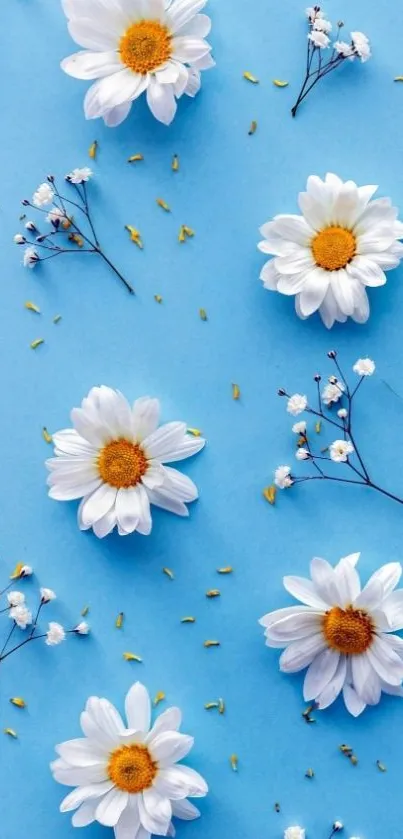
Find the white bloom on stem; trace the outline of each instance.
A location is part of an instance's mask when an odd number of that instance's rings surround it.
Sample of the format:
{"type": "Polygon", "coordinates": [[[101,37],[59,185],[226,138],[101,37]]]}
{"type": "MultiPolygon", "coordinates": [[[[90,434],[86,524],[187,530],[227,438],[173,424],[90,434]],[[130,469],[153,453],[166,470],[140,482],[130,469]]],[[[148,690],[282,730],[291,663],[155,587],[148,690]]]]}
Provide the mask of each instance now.
{"type": "Polygon", "coordinates": [[[41,184],[35,192],[32,198],[32,202],[36,207],[40,208],[47,205],[51,203],[54,197],[54,191],[50,185],[51,184],[44,182],[46,183],[41,184]]]}
{"type": "Polygon", "coordinates": [[[306,15],[311,24],[313,23],[317,20],[322,18],[323,17],[323,13],[318,6],[313,6],[315,7],[308,7],[306,10],[306,15]]]}
{"type": "Polygon", "coordinates": [[[28,268],[33,269],[40,260],[39,252],[33,247],[29,247],[25,249],[23,257],[23,265],[28,268]]]}
{"type": "Polygon", "coordinates": [[[14,243],[18,245],[25,244],[27,240],[26,239],[22,234],[18,233],[19,234],[15,234],[13,238],[14,243]]]}
{"type": "Polygon", "coordinates": [[[264,265],[260,277],[266,289],[295,297],[296,311],[299,317],[306,318],[318,310],[328,329],[337,321],[345,322],[349,316],[359,323],[365,323],[370,315],[366,287],[376,287],[386,284],[385,272],[398,266],[403,255],[403,244],[398,241],[403,235],[403,224],[397,220],[398,211],[387,198],[371,200],[378,187],[372,185],[359,187],[352,181],[344,182],[334,174],[327,174],[323,182],[318,176],[309,176],[307,183],[307,191],[299,194],[299,205],[303,215],[278,215],[259,230],[264,238],[258,247],[261,251],[274,257],[264,265]]]}
{"type": "Polygon", "coordinates": [[[200,817],[200,811],[189,801],[187,797],[204,797],[209,790],[202,776],[193,769],[178,762],[190,752],[193,745],[193,737],[180,733],[181,713],[178,708],[169,708],[159,715],[151,728],[151,702],[146,688],[138,682],[130,688],[125,701],[126,721],[108,700],[93,696],[89,698],[80,719],[84,738],[70,740],[55,747],[59,757],[51,765],[54,779],[64,785],[75,787],[60,804],[61,813],[75,811],[71,823],[76,827],[88,825],[96,821],[103,825],[114,828],[115,839],[150,839],[151,834],[174,835],[171,819],[175,817],[190,820],[200,817]]]}
{"type": "Polygon", "coordinates": [[[342,691],[346,707],[353,716],[358,716],[366,706],[379,704],[382,692],[403,696],[401,684],[403,677],[403,639],[392,633],[403,628],[403,590],[394,591],[401,577],[402,565],[396,562],[387,564],[376,571],[362,590],[356,564],[360,554],[354,554],[341,559],[334,569],[325,559],[315,558],[311,561],[311,579],[293,576],[283,577],[284,588],[304,605],[284,608],[266,615],[259,621],[265,628],[266,642],[269,647],[285,648],[280,659],[280,670],[287,673],[298,672],[308,667],[303,690],[305,701],[314,701],[321,710],[332,704],[342,691]]]}
{"type": "Polygon", "coordinates": [[[345,391],[345,385],[341,382],[337,380],[337,383],[329,382],[324,388],[322,394],[322,399],[325,405],[328,406],[339,401],[343,395],[345,391]]]}
{"type": "Polygon", "coordinates": [[[354,447],[350,441],[342,440],[336,440],[330,444],[329,448],[329,452],[331,460],[338,463],[343,462],[347,462],[348,456],[354,452],[354,447]]]}
{"type": "Polygon", "coordinates": [[[307,425],[305,421],[299,421],[292,426],[292,429],[293,433],[298,434],[305,435],[306,431],[307,425]]]}
{"type": "Polygon", "coordinates": [[[33,569],[31,566],[27,565],[23,565],[20,571],[19,577],[23,577],[30,576],[33,574],[33,569]]]}
{"type": "Polygon", "coordinates": [[[54,646],[59,644],[66,639],[66,634],[64,629],[62,625],[56,622],[50,622],[48,626],[48,630],[46,634],[46,638],[45,643],[49,646],[54,646]]]}
{"type": "Polygon", "coordinates": [[[55,592],[48,588],[41,587],[40,590],[41,599],[44,604],[48,603],[53,600],[57,598],[55,592]]]}
{"type": "Polygon", "coordinates": [[[82,621],[75,627],[73,631],[78,634],[83,635],[88,635],[90,631],[90,629],[89,625],[86,621],[82,621]]]}
{"type": "Polygon", "coordinates": [[[348,413],[347,409],[343,408],[342,408],[337,411],[337,416],[341,419],[345,419],[346,417],[347,419],[348,413]]]}
{"type": "Polygon", "coordinates": [[[327,34],[331,32],[332,28],[332,26],[331,22],[323,18],[316,18],[314,24],[314,30],[317,31],[321,31],[327,34]]]}
{"type": "Polygon", "coordinates": [[[281,489],[285,489],[290,487],[293,483],[291,475],[291,470],[290,466],[286,465],[281,466],[277,467],[274,473],[274,481],[276,486],[281,489]]]}
{"type": "Polygon", "coordinates": [[[9,617],[14,620],[17,626],[22,629],[26,629],[28,625],[32,624],[32,614],[30,610],[24,605],[16,605],[11,608],[9,612],[9,617]]]}
{"type": "Polygon", "coordinates": [[[119,535],[125,536],[135,531],[149,536],[152,526],[150,504],[181,516],[189,516],[187,504],[199,498],[197,487],[190,478],[168,464],[186,459],[200,451],[206,443],[202,437],[196,438],[187,433],[187,425],[183,422],[170,422],[159,427],[160,405],[158,400],[145,397],[137,399],[132,408],[121,393],[105,386],[92,388],[80,407],[72,410],[71,415],[74,428],[61,431],[53,435],[56,456],[45,463],[50,471],[48,479],[50,497],[60,501],[82,499],[78,513],[79,528],[83,530],[92,529],[99,538],[106,536],[117,526],[119,535]]]}
{"type": "Polygon", "coordinates": [[[342,822],[340,821],[335,821],[333,825],[333,831],[337,832],[343,830],[344,828],[344,826],[342,822]]]}
{"type": "Polygon", "coordinates": [[[63,210],[58,207],[52,207],[52,208],[46,217],[46,221],[56,226],[68,220],[66,214],[63,210]]]}
{"type": "Polygon", "coordinates": [[[337,41],[332,45],[338,54],[346,58],[354,59],[355,55],[354,49],[352,45],[346,42],[341,41],[337,41]]]}
{"type": "Polygon", "coordinates": [[[374,361],[367,357],[368,358],[358,359],[353,367],[353,371],[356,372],[360,376],[370,376],[374,373],[375,369],[375,365],[374,361]]]}
{"type": "Polygon", "coordinates": [[[311,456],[310,451],[302,447],[298,449],[297,450],[295,456],[297,460],[301,461],[309,459],[311,456]]]}
{"type": "Polygon", "coordinates": [[[177,107],[176,101],[184,94],[194,97],[200,88],[200,71],[215,66],[210,54],[211,48],[205,39],[212,25],[208,16],[199,13],[206,4],[206,0],[175,0],[167,6],[164,0],[115,0],[107,5],[101,0],[91,0],[83,6],[83,0],[63,0],[63,7],[67,16],[70,35],[84,50],[64,59],[60,65],[66,73],[76,78],[96,81],[88,90],[83,103],[86,119],[102,117],[108,126],[118,126],[129,114],[132,104],[141,94],[146,93],[148,107],[156,119],[166,124],[172,123],[177,107]]]}
{"type": "Polygon", "coordinates": [[[81,184],[89,181],[93,174],[92,170],[88,167],[74,168],[67,176],[66,174],[66,180],[74,184],[81,184]]]}
{"type": "Polygon", "coordinates": [[[365,63],[371,56],[371,51],[369,41],[367,37],[361,32],[356,31],[351,33],[352,44],[356,54],[360,57],[362,62],[365,63]]]}
{"type": "Polygon", "coordinates": [[[313,43],[316,48],[325,49],[329,47],[330,41],[329,37],[325,33],[314,28],[308,35],[308,39],[313,43]]]}
{"type": "Polygon", "coordinates": [[[34,222],[30,220],[29,220],[25,223],[25,227],[28,231],[33,232],[37,232],[37,228],[34,222]]]}
{"type": "Polygon", "coordinates": [[[301,413],[306,410],[308,402],[306,396],[296,393],[289,398],[287,402],[287,412],[295,416],[299,415],[301,413]]]}
{"type": "Polygon", "coordinates": [[[24,605],[25,601],[25,596],[22,592],[16,591],[10,591],[7,595],[7,599],[10,606],[13,607],[24,605]]]}
{"type": "Polygon", "coordinates": [[[291,826],[286,829],[284,833],[284,839],[305,839],[305,829],[299,826],[291,826]]]}

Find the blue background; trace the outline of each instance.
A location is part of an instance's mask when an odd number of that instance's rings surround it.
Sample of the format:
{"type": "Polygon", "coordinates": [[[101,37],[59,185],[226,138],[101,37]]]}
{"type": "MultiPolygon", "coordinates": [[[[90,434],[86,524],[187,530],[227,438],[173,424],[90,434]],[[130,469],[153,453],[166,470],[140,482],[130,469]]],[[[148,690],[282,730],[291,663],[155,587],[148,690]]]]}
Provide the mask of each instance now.
{"type": "MultiPolygon", "coordinates": [[[[203,75],[203,89],[196,101],[180,101],[176,122],[168,129],[154,121],[142,101],[117,131],[83,120],[82,99],[87,86],[62,74],[58,61],[74,50],[58,0],[13,0],[4,7],[1,39],[3,132],[0,216],[2,237],[1,420],[2,527],[0,572],[4,583],[17,560],[33,564],[37,577],[23,585],[33,605],[37,583],[55,588],[59,598],[46,614],[71,626],[89,603],[92,637],[72,639],[54,650],[35,643],[3,663],[0,682],[0,725],[18,729],[18,741],[1,737],[1,837],[19,839],[22,828],[33,839],[76,836],[68,817],[57,812],[65,790],[53,782],[48,767],[55,743],[79,735],[78,717],[88,694],[105,695],[122,707],[125,691],[137,677],[184,710],[184,729],[196,736],[191,762],[206,776],[211,788],[199,822],[177,825],[184,839],[280,837],[288,824],[304,824],[310,839],[326,839],[334,819],[344,820],[347,836],[401,838],[400,794],[403,704],[389,697],[354,721],[339,702],[308,727],[302,719],[302,678],[278,674],[278,652],[266,649],[258,617],[291,601],[281,586],[283,573],[307,574],[309,559],[317,553],[333,562],[346,553],[362,550],[361,573],[365,579],[383,562],[401,558],[402,508],[366,490],[314,485],[281,496],[273,509],[260,494],[278,463],[293,462],[289,419],[276,393],[278,385],[312,394],[311,377],[318,367],[329,374],[326,350],[336,346],[346,367],[367,353],[377,361],[377,374],[361,393],[355,416],[363,453],[382,483],[403,494],[401,469],[403,402],[401,353],[402,269],[389,273],[387,287],[370,292],[372,312],[368,325],[340,325],[329,334],[315,316],[305,323],[295,317],[292,300],[265,292],[257,278],[264,260],[257,250],[258,226],[278,212],[295,212],[297,195],[309,174],[333,171],[360,184],[374,183],[398,205],[403,203],[402,130],[403,87],[392,81],[403,69],[401,50],[402,13],[397,4],[381,10],[374,2],[329,0],[325,10],[333,21],[344,16],[348,28],[363,30],[371,39],[375,58],[365,66],[349,64],[319,85],[292,121],[289,112],[301,84],[306,48],[303,0],[288,0],[287,4],[211,0],[216,69],[203,75]],[[99,540],[76,529],[76,504],[57,504],[46,497],[44,460],[51,453],[40,433],[44,424],[52,431],[68,426],[70,413],[94,383],[120,388],[130,399],[149,393],[162,399],[164,420],[181,419],[204,430],[209,447],[182,468],[197,481],[202,496],[186,521],[156,510],[152,536],[99,540]],[[50,170],[60,177],[73,167],[91,164],[86,151],[96,137],[100,145],[90,197],[101,242],[137,288],[132,299],[94,256],[60,257],[29,273],[21,267],[22,251],[12,244],[23,196],[29,196],[50,170]],[[146,245],[142,253],[129,241],[124,224],[139,227],[146,245]],[[204,703],[221,695],[227,702],[227,714],[206,713],[204,703]],[[176,236],[181,222],[195,227],[196,237],[180,247],[176,236]],[[351,743],[360,761],[355,769],[337,750],[340,743],[351,743]],[[125,649],[141,654],[143,665],[123,662],[125,649]],[[160,195],[172,206],[172,215],[164,214],[154,201],[160,195]],[[10,706],[9,696],[24,696],[26,712],[10,706]],[[207,601],[204,591],[219,585],[222,599],[207,601]],[[23,309],[27,298],[41,306],[40,317],[23,309]],[[215,568],[229,564],[235,568],[233,576],[219,577],[215,568]],[[143,152],[145,163],[127,166],[128,155],[143,152]],[[173,152],[180,154],[181,171],[174,175],[170,167],[173,152]],[[239,757],[239,774],[232,773],[228,758],[235,751],[239,757]],[[262,80],[254,87],[241,77],[247,69],[262,80]],[[205,638],[220,638],[220,649],[203,649],[205,638]],[[119,611],[127,615],[122,632],[113,627],[119,611]],[[239,403],[230,398],[234,380],[242,389],[239,403]],[[35,353],[28,346],[38,336],[47,340],[35,353]],[[179,623],[185,613],[198,617],[194,626],[179,623]],[[275,89],[272,78],[288,79],[289,88],[275,89]],[[259,120],[256,135],[247,136],[251,119],[259,120]],[[174,582],[161,573],[163,565],[175,570],[174,582]],[[377,758],[388,766],[384,775],[375,768],[377,758]],[[199,307],[207,309],[209,322],[199,320],[199,307]],[[315,780],[305,780],[306,768],[315,769],[315,780]],[[51,321],[57,312],[64,318],[57,327],[51,321]]],[[[91,839],[109,836],[108,829],[93,824],[85,833],[91,839]]]]}

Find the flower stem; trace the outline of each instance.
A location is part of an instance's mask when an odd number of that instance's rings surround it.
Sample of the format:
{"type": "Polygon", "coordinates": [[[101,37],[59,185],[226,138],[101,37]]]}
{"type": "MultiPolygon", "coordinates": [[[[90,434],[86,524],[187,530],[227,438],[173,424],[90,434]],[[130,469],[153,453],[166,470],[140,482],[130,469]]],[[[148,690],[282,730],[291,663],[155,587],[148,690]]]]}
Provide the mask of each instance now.
{"type": "Polygon", "coordinates": [[[9,642],[16,627],[16,625],[15,620],[7,637],[2,649],[0,653],[0,660],[9,642]]]}
{"type": "Polygon", "coordinates": [[[95,250],[99,255],[108,265],[125,286],[129,293],[133,295],[135,294],[134,289],[118,270],[101,249],[98,245],[95,250]]]}

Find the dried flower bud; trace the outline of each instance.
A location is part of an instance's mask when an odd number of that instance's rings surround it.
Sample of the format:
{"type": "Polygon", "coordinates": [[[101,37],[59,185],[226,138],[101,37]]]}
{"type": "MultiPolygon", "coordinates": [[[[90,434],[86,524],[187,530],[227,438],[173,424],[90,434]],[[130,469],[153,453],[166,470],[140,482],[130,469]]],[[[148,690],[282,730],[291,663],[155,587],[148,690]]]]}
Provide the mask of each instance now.
{"type": "Polygon", "coordinates": [[[25,224],[25,228],[31,232],[36,232],[37,230],[36,225],[31,221],[27,221],[25,224]]]}
{"type": "Polygon", "coordinates": [[[19,234],[15,234],[15,236],[13,238],[14,243],[18,245],[25,244],[27,240],[26,239],[22,234],[18,233],[19,234]]]}
{"type": "Polygon", "coordinates": [[[344,27],[344,21],[340,20],[337,23],[337,25],[340,29],[344,27]]]}
{"type": "Polygon", "coordinates": [[[344,828],[344,826],[342,822],[340,821],[335,821],[333,825],[333,831],[335,832],[339,832],[343,830],[344,828]]]}
{"type": "Polygon", "coordinates": [[[23,206],[29,206],[29,202],[30,203],[27,199],[23,199],[21,203],[22,203],[23,206]]]}
{"type": "Polygon", "coordinates": [[[44,241],[46,238],[46,234],[42,234],[36,237],[36,241],[39,243],[44,241]]]}
{"type": "Polygon", "coordinates": [[[54,176],[50,174],[50,175],[47,176],[47,181],[50,183],[54,183],[55,178],[54,177],[54,176]]]}
{"type": "Polygon", "coordinates": [[[338,380],[336,376],[332,375],[333,376],[330,376],[328,380],[330,384],[335,385],[338,383],[338,380]]]}
{"type": "Polygon", "coordinates": [[[327,354],[330,359],[335,359],[337,355],[336,351],[332,350],[327,353],[327,354]]]}
{"type": "Polygon", "coordinates": [[[321,375],[319,374],[315,374],[314,379],[315,382],[320,382],[321,380],[321,375]]]}
{"type": "Polygon", "coordinates": [[[278,395],[282,397],[285,396],[286,396],[286,391],[282,388],[280,388],[277,393],[278,393],[278,395]]]}

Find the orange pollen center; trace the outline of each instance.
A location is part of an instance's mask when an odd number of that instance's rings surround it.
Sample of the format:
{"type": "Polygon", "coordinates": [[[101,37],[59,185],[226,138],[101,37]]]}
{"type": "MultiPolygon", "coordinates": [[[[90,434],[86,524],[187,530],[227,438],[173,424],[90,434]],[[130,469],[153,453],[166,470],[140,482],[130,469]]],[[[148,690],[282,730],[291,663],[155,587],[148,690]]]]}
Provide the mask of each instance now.
{"type": "Polygon", "coordinates": [[[339,226],[329,226],[318,233],[311,241],[311,248],[316,264],[326,270],[331,271],[338,270],[345,267],[353,258],[356,253],[356,239],[351,231],[339,226]]]}
{"type": "Polygon", "coordinates": [[[97,464],[100,476],[105,483],[117,488],[125,488],[134,487],[140,480],[147,470],[148,466],[148,462],[143,451],[139,445],[122,438],[111,442],[105,445],[101,450],[98,456],[97,464]]]}
{"type": "Polygon", "coordinates": [[[367,650],[372,644],[375,628],[369,615],[363,611],[352,607],[348,607],[344,610],[339,607],[334,607],[324,615],[322,630],[329,647],[341,653],[350,655],[361,654],[367,650]]]}
{"type": "Polygon", "coordinates": [[[157,765],[152,759],[147,747],[136,744],[120,746],[112,752],[109,759],[107,770],[110,779],[116,787],[131,794],[138,793],[150,787],[157,773],[157,765]]]}
{"type": "Polygon", "coordinates": [[[122,62],[134,72],[144,75],[159,68],[171,57],[172,49],[172,39],[168,28],[156,20],[142,19],[131,25],[120,39],[119,50],[122,62]]]}

